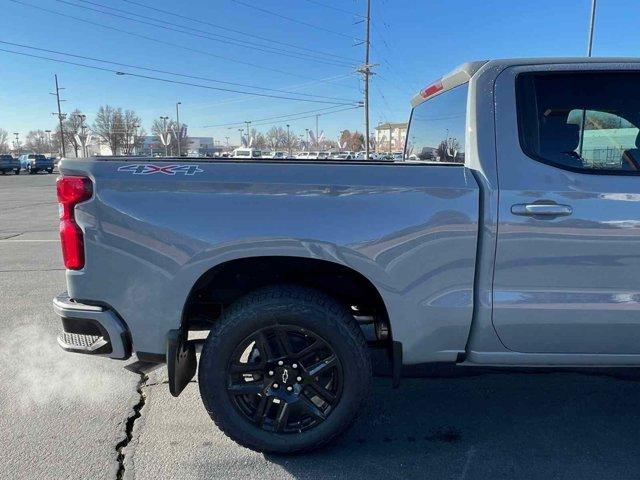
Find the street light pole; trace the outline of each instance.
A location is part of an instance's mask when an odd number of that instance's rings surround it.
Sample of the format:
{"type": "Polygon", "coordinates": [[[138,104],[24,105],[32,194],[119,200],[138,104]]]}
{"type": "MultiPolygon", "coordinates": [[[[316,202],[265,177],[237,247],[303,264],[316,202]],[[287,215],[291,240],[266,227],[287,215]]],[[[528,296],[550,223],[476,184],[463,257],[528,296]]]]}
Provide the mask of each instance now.
{"type": "Polygon", "coordinates": [[[178,157],[182,156],[181,155],[181,148],[180,141],[181,129],[179,117],[179,105],[181,105],[181,102],[177,102],[176,105],[176,118],[177,128],[176,126],[177,131],[176,135],[177,147],[178,157]]]}
{"type": "Polygon", "coordinates": [[[240,133],[240,142],[239,147],[242,147],[242,142],[244,129],[243,128],[239,128],[238,130],[240,133]]]}
{"type": "Polygon", "coordinates": [[[18,155],[20,155],[20,149],[19,136],[19,132],[14,132],[15,140],[14,144],[17,151],[18,155]]]}

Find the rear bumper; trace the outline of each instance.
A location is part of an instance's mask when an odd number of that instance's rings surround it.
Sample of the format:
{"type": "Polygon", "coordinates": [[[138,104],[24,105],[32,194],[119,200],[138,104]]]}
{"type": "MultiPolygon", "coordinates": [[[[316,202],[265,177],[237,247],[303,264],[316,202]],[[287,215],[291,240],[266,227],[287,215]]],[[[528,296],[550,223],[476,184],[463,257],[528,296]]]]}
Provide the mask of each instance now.
{"type": "Polygon", "coordinates": [[[66,292],[53,299],[53,308],[57,315],[61,317],[63,329],[62,333],[58,336],[58,343],[64,351],[102,356],[117,359],[128,359],[131,355],[131,338],[127,327],[114,311],[104,307],[79,303],[69,298],[66,292]]]}

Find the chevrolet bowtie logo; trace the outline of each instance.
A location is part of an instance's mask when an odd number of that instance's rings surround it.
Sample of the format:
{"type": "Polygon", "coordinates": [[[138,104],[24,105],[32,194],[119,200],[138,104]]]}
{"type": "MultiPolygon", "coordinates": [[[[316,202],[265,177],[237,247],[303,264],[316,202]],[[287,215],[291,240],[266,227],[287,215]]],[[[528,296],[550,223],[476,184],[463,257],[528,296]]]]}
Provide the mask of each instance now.
{"type": "Polygon", "coordinates": [[[288,377],[289,377],[288,370],[285,369],[282,374],[282,381],[283,383],[287,383],[288,377]]]}

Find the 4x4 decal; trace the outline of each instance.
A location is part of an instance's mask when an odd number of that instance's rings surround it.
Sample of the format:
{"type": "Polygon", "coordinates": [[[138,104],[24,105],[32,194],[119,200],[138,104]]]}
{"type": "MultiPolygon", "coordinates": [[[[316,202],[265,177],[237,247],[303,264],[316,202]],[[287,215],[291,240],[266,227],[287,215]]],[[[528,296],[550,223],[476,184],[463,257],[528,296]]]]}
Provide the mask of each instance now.
{"type": "Polygon", "coordinates": [[[196,165],[167,165],[161,166],[150,164],[132,164],[130,165],[125,165],[118,168],[118,172],[129,172],[135,175],[147,175],[159,173],[167,175],[174,175],[178,174],[189,175],[189,176],[204,172],[205,171],[196,165]]]}

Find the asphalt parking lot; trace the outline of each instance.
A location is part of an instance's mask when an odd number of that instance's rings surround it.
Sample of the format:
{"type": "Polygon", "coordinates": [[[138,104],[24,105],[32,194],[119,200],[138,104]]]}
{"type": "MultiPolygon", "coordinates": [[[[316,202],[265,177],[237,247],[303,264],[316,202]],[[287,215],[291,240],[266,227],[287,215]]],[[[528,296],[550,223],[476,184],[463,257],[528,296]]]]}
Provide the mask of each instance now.
{"type": "Polygon", "coordinates": [[[623,479],[640,477],[640,377],[632,372],[585,374],[565,372],[529,373],[462,372],[458,374],[406,379],[398,390],[391,389],[387,378],[377,378],[371,405],[354,428],[334,445],[322,451],[302,456],[261,455],[238,446],[218,431],[200,403],[197,384],[193,382],[177,400],[169,394],[163,369],[144,379],[123,369],[123,362],[63,353],[56,345],[58,321],[51,308],[51,298],[66,287],[57,238],[57,208],[54,189],[55,175],[0,175],[0,418],[1,478],[86,479],[284,479],[397,479],[418,478],[457,479],[517,478],[546,479],[623,479]]]}

